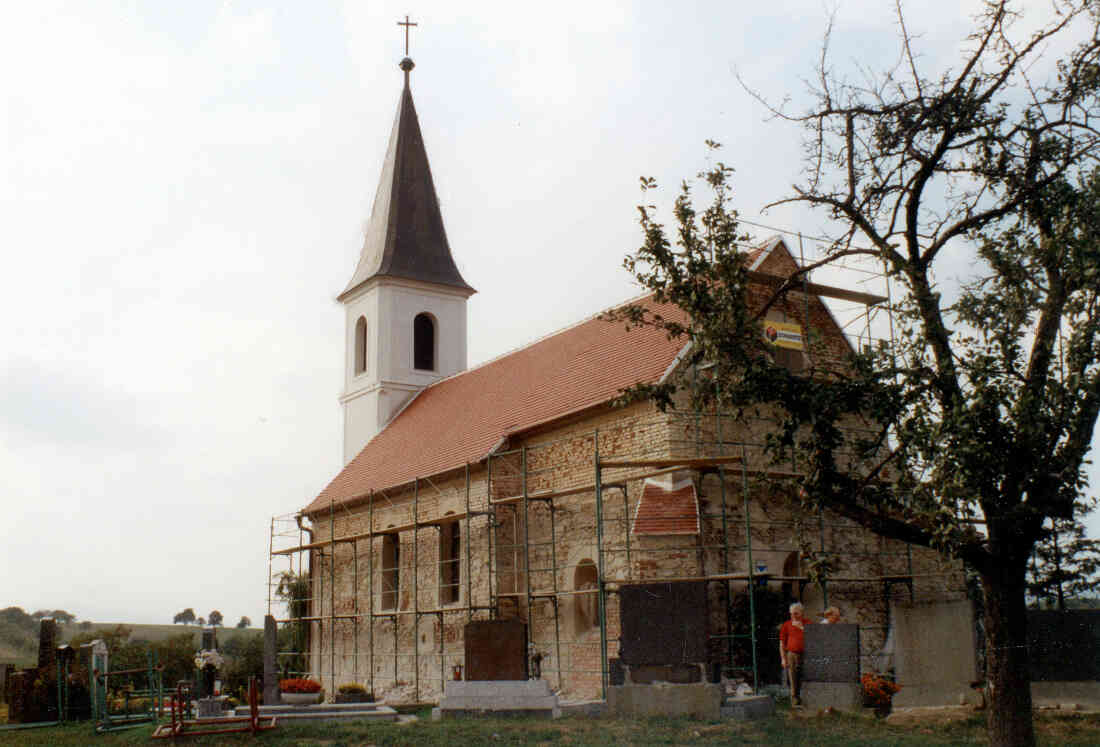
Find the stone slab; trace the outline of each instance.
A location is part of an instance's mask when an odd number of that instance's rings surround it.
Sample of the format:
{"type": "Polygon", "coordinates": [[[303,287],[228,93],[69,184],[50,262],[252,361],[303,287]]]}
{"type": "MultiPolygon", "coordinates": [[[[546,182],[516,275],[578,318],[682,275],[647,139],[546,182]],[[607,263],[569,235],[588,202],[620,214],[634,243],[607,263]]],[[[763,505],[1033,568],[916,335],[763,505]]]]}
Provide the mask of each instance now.
{"type": "MultiPolygon", "coordinates": [[[[319,704],[311,706],[297,706],[271,705],[259,707],[259,716],[277,716],[279,723],[288,719],[299,720],[330,721],[363,720],[392,722],[398,719],[398,712],[389,706],[374,703],[370,704],[319,704]]],[[[239,706],[235,712],[235,716],[249,716],[248,706],[239,706]]]]}
{"type": "Polygon", "coordinates": [[[673,582],[622,586],[619,593],[621,609],[621,632],[619,654],[622,663],[633,666],[679,664],[704,662],[707,658],[707,635],[705,613],[707,608],[706,585],[702,582],[673,582]]]}
{"type": "Polygon", "coordinates": [[[893,708],[956,705],[969,694],[969,683],[976,679],[977,664],[972,609],[968,600],[954,602],[898,604],[894,615],[896,639],[896,678],[902,688],[893,698],[893,708]]]}
{"type": "Polygon", "coordinates": [[[547,680],[538,679],[534,680],[465,681],[448,681],[444,683],[444,697],[496,697],[507,695],[542,696],[551,695],[552,691],[547,680]]]}
{"type": "Polygon", "coordinates": [[[648,716],[689,716],[702,719],[715,720],[721,716],[722,690],[720,684],[708,683],[684,684],[657,683],[650,685],[628,684],[610,687],[608,691],[608,710],[612,715],[629,717],[648,716]]]}
{"type": "Polygon", "coordinates": [[[729,698],[722,704],[720,711],[721,717],[742,721],[768,717],[774,714],[776,709],[774,698],[768,695],[758,695],[729,698]]]}
{"type": "Polygon", "coordinates": [[[1055,681],[1062,682],[1095,682],[1100,680],[1100,610],[1029,610],[1027,626],[1031,676],[1033,682],[1055,681]]]}
{"type": "Polygon", "coordinates": [[[561,714],[559,710],[555,709],[523,708],[510,709],[504,708],[478,709],[446,709],[440,708],[441,717],[452,718],[476,718],[483,717],[524,718],[537,718],[550,719],[559,718],[561,714]]]}
{"type": "Polygon", "coordinates": [[[606,701],[600,700],[595,700],[591,701],[586,701],[568,702],[560,703],[560,709],[564,717],[565,716],[592,718],[605,716],[608,710],[606,701]]]}
{"type": "Polygon", "coordinates": [[[855,712],[861,712],[863,707],[863,695],[862,687],[859,682],[843,683],[820,682],[804,682],[801,691],[803,705],[809,708],[826,708],[830,707],[834,709],[855,712]]]}
{"type": "Polygon", "coordinates": [[[527,637],[526,625],[517,619],[471,621],[464,627],[465,673],[467,681],[512,681],[526,679],[528,674],[527,637]]]}
{"type": "Polygon", "coordinates": [[[543,717],[558,717],[561,713],[556,695],[545,680],[504,680],[498,681],[452,681],[444,683],[444,693],[438,705],[442,716],[469,716],[481,714],[519,715],[525,714],[543,717]]]}
{"type": "Polygon", "coordinates": [[[855,624],[812,624],[805,627],[805,655],[803,661],[803,681],[807,683],[811,682],[834,683],[849,683],[858,682],[860,675],[860,651],[859,626],[855,624]]]}

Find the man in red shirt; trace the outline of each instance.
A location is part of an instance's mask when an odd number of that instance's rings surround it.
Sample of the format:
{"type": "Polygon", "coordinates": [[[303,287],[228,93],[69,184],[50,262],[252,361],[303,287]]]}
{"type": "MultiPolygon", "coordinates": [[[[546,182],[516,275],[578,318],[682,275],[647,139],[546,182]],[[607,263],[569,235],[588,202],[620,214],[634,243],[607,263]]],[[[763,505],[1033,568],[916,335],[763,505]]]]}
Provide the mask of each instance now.
{"type": "Polygon", "coordinates": [[[801,706],[800,693],[801,686],[802,662],[805,649],[804,638],[803,604],[796,602],[789,607],[790,619],[782,624],[780,631],[780,642],[779,647],[782,666],[787,671],[790,687],[792,706],[801,706]]]}

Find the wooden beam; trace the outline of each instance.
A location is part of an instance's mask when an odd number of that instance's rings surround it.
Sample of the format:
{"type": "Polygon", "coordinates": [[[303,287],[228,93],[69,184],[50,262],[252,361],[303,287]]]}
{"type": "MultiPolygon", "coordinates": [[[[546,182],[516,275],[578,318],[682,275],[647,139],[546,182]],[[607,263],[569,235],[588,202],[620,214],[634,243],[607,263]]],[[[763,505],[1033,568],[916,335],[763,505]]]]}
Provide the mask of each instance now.
{"type": "MultiPolygon", "coordinates": [[[[886,302],[888,298],[880,295],[836,287],[810,282],[798,282],[796,287],[790,289],[796,292],[805,292],[813,295],[832,298],[860,303],[867,305],[876,305],[886,302]]],[[[771,286],[777,288],[787,279],[757,271],[748,271],[747,275],[750,281],[771,286]]]]}

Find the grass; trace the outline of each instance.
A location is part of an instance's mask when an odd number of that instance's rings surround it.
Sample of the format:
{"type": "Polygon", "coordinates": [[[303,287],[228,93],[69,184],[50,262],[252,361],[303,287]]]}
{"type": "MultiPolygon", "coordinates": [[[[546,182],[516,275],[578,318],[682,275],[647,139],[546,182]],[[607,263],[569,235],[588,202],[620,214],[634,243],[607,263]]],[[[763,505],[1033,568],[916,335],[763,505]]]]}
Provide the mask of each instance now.
{"type": "MultiPolygon", "coordinates": [[[[984,721],[977,715],[950,723],[897,726],[865,716],[845,714],[795,715],[783,708],[774,718],[751,722],[708,722],[680,719],[566,718],[554,721],[523,719],[472,719],[431,722],[423,711],[419,722],[412,724],[285,724],[258,737],[264,745],[476,745],[486,747],[497,745],[693,745],[765,744],[794,746],[893,745],[900,747],[923,745],[986,745],[984,721]]],[[[11,744],[42,745],[85,745],[94,739],[96,745],[148,744],[152,726],[95,737],[91,723],[0,734],[0,741],[11,744]]],[[[1100,745],[1100,716],[1093,714],[1038,714],[1035,719],[1041,745],[1100,745]]],[[[222,735],[189,739],[188,744],[229,744],[253,742],[251,735],[222,735]]]]}

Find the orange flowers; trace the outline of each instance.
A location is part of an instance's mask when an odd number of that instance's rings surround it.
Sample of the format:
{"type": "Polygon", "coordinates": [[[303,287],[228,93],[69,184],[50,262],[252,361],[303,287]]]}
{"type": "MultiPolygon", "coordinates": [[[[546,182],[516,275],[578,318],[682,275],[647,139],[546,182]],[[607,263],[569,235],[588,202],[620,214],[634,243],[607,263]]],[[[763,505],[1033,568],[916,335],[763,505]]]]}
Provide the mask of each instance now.
{"type": "Polygon", "coordinates": [[[881,707],[888,706],[892,700],[892,696],[900,690],[901,686],[878,673],[864,673],[861,678],[865,705],[873,707],[881,707]]]}
{"type": "Polygon", "coordinates": [[[279,686],[280,691],[286,693],[304,693],[308,694],[320,692],[321,688],[320,683],[314,680],[305,678],[280,679],[279,686]]]}

